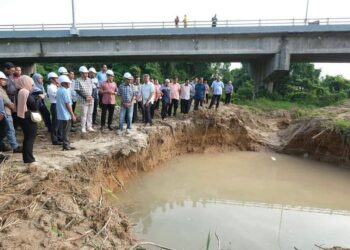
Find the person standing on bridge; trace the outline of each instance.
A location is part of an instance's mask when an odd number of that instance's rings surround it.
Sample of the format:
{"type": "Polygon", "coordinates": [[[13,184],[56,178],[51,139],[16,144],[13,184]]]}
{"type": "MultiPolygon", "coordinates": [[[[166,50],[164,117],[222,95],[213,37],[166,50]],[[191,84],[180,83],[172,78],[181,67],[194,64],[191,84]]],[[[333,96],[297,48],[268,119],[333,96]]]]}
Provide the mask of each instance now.
{"type": "Polygon", "coordinates": [[[51,131],[51,140],[53,145],[62,145],[62,138],[61,133],[59,129],[59,123],[57,119],[56,98],[58,86],[59,84],[58,80],[58,76],[55,72],[50,72],[48,75],[48,79],[50,83],[49,87],[48,85],[47,93],[51,104],[50,108],[51,116],[51,126],[52,124],[51,131]]]}
{"type": "Polygon", "coordinates": [[[184,15],[183,24],[184,24],[184,28],[187,28],[188,20],[187,15],[184,15]]]}
{"type": "Polygon", "coordinates": [[[216,13],[212,18],[212,27],[216,27],[217,25],[217,21],[218,21],[216,13]]]}
{"type": "Polygon", "coordinates": [[[117,93],[118,89],[116,84],[114,81],[114,72],[111,70],[107,70],[106,75],[107,73],[107,81],[102,84],[100,88],[100,92],[102,95],[102,105],[101,126],[101,130],[102,132],[105,127],[106,120],[107,110],[108,112],[108,129],[113,131],[112,124],[115,106],[116,102],[115,97],[117,93]]]}
{"type": "Polygon", "coordinates": [[[216,103],[216,109],[218,109],[220,101],[220,100],[224,86],[223,82],[221,80],[220,76],[218,76],[217,75],[216,80],[213,81],[211,86],[213,93],[213,94],[210,105],[209,104],[209,109],[211,109],[214,104],[215,101],[216,103]]]}
{"type": "Polygon", "coordinates": [[[179,83],[178,84],[178,79],[176,76],[173,80],[173,83],[170,84],[170,96],[171,100],[170,105],[168,111],[168,116],[171,117],[172,110],[173,108],[173,115],[175,118],[178,107],[180,96],[181,87],[179,83]]]}
{"type": "Polygon", "coordinates": [[[180,21],[178,16],[177,15],[174,21],[175,21],[175,27],[178,28],[179,26],[179,21],[180,21]]]}
{"type": "Polygon", "coordinates": [[[79,69],[80,75],[81,76],[76,82],[75,90],[78,95],[80,101],[81,109],[81,131],[82,133],[86,133],[87,131],[91,132],[95,131],[92,126],[92,118],[94,103],[93,92],[95,88],[96,88],[94,83],[92,81],[88,76],[89,71],[88,70],[85,66],[81,66],[79,69]]]}

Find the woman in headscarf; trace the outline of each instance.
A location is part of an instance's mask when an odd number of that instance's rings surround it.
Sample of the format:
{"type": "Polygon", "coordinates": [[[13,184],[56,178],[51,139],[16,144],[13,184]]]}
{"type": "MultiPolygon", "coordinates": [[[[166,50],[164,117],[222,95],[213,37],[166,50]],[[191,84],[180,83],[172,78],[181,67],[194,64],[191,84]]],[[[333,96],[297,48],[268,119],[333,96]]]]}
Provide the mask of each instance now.
{"type": "MultiPolygon", "coordinates": [[[[43,85],[43,78],[41,74],[36,73],[32,76],[33,82],[34,80],[34,85],[32,93],[36,96],[40,94],[43,94],[46,98],[46,93],[45,89],[43,85]]],[[[45,125],[48,129],[48,132],[52,131],[51,130],[51,120],[50,113],[45,104],[45,99],[43,99],[40,104],[39,106],[39,110],[43,118],[45,125]]]]}
{"type": "Polygon", "coordinates": [[[33,155],[33,149],[34,143],[37,133],[37,124],[31,120],[31,112],[38,112],[40,104],[44,98],[43,94],[36,95],[31,94],[34,86],[34,81],[28,76],[24,75],[14,82],[18,90],[17,107],[17,114],[20,126],[21,126],[24,134],[23,147],[23,159],[24,163],[32,164],[36,164],[35,159],[33,155]]]}

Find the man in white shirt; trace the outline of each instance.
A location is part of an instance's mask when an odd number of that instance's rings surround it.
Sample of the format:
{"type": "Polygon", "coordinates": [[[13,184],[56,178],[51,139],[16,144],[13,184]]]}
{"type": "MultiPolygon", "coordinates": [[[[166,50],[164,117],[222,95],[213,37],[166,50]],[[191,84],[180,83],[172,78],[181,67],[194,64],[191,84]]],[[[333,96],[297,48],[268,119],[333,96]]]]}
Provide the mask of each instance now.
{"type": "Polygon", "coordinates": [[[209,110],[214,104],[215,101],[216,103],[216,110],[219,106],[219,104],[222,93],[224,87],[224,83],[222,82],[220,77],[218,76],[217,75],[216,80],[213,81],[211,86],[213,93],[213,94],[210,105],[209,106],[209,110]]]}
{"type": "Polygon", "coordinates": [[[62,145],[61,134],[59,130],[59,122],[57,118],[56,104],[56,100],[57,88],[59,84],[58,80],[58,76],[55,72],[50,72],[48,75],[48,79],[50,83],[50,84],[47,89],[47,93],[51,104],[50,108],[51,116],[51,122],[52,126],[51,131],[51,140],[53,145],[62,145]]]}
{"type": "Polygon", "coordinates": [[[189,84],[189,80],[187,79],[186,79],[184,84],[181,85],[180,96],[181,99],[180,104],[181,113],[186,114],[188,114],[190,106],[190,99],[191,95],[190,94],[192,86],[189,84]]]}
{"type": "Polygon", "coordinates": [[[144,123],[146,127],[147,124],[151,125],[153,124],[152,122],[150,110],[152,104],[153,106],[154,97],[154,93],[155,91],[154,86],[152,82],[150,82],[150,77],[148,74],[144,74],[143,78],[144,82],[141,86],[141,90],[142,100],[144,108],[144,119],[145,117],[144,123]]]}

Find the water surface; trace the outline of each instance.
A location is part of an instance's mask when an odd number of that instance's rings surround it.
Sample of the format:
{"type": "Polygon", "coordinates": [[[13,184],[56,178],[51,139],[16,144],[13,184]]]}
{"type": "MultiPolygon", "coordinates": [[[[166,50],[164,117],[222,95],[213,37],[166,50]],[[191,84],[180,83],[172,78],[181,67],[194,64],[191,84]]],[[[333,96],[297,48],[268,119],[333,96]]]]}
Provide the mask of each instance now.
{"type": "Polygon", "coordinates": [[[310,160],[266,152],[234,152],[222,154],[195,154],[178,157],[151,172],[141,174],[129,182],[123,191],[117,194],[119,198],[118,203],[135,224],[134,231],[138,239],[155,242],[176,249],[206,249],[206,241],[210,232],[211,249],[218,249],[216,234],[220,240],[221,249],[294,249],[315,249],[314,244],[350,247],[350,170],[340,168],[310,160]]]}

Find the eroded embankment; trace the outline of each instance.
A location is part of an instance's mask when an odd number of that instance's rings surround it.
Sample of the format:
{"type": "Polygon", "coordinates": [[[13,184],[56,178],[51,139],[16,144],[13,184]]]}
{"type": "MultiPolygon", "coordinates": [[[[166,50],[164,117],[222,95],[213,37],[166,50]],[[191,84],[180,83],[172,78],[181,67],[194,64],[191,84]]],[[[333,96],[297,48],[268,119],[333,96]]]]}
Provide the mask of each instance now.
{"type": "Polygon", "coordinates": [[[42,166],[35,168],[29,168],[9,163],[2,170],[0,204],[0,249],[76,249],[82,247],[88,248],[123,249],[128,249],[134,242],[128,220],[120,213],[116,207],[110,206],[107,200],[114,197],[113,191],[123,187],[125,181],[134,173],[140,170],[148,170],[177,155],[192,152],[240,150],[259,150],[260,144],[238,116],[234,113],[218,116],[214,113],[202,112],[193,117],[180,120],[170,120],[166,122],[159,122],[156,126],[134,130],[130,135],[118,136],[110,133],[87,140],[78,141],[75,145],[91,144],[80,151],[65,154],[48,150],[39,151],[37,158],[42,159],[42,166]]]}

